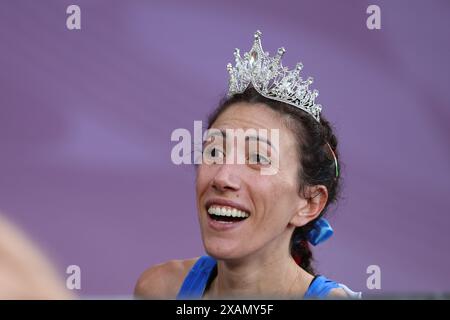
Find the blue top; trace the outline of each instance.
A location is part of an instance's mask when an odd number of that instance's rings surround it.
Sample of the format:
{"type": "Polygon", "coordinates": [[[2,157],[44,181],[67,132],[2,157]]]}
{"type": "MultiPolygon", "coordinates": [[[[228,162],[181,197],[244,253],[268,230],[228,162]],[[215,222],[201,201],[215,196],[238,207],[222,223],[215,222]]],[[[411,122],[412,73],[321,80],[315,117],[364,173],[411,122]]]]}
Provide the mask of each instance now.
{"type": "MultiPolygon", "coordinates": [[[[208,284],[212,280],[211,276],[215,271],[217,263],[215,259],[209,256],[201,256],[196,262],[189,272],[184,281],[176,298],[177,299],[201,299],[208,284]]],[[[303,299],[317,298],[316,299],[326,298],[331,290],[337,288],[343,288],[349,295],[356,294],[359,299],[361,295],[352,291],[348,292],[349,289],[345,286],[328,279],[324,276],[320,275],[314,278],[304,296],[303,299]]]]}

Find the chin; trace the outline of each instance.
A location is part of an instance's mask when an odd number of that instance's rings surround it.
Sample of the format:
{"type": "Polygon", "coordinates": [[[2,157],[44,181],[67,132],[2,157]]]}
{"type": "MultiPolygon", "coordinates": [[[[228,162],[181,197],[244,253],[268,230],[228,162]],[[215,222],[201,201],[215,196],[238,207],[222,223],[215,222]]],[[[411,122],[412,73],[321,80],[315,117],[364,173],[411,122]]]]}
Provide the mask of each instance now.
{"type": "Polygon", "coordinates": [[[207,254],[217,260],[231,260],[240,258],[245,255],[240,245],[234,241],[225,240],[221,239],[204,239],[203,244],[204,242],[204,247],[207,254]]]}

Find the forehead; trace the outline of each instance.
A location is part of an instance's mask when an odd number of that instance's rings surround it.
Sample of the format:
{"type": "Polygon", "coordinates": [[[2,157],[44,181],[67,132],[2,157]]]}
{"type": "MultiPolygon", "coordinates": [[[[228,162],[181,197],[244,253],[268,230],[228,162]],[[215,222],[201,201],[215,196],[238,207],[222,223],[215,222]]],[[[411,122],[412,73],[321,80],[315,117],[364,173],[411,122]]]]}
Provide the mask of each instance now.
{"type": "Polygon", "coordinates": [[[237,103],[232,105],[218,117],[211,127],[230,128],[255,129],[286,129],[280,114],[261,103],[254,104],[244,103],[237,103]]]}
{"type": "Polygon", "coordinates": [[[279,132],[279,138],[280,148],[283,149],[287,148],[291,150],[296,150],[295,145],[296,147],[297,142],[292,131],[286,127],[285,121],[280,113],[273,110],[264,104],[260,103],[253,104],[245,103],[236,103],[231,106],[218,117],[211,127],[221,129],[257,129],[264,129],[268,130],[270,139],[270,130],[277,129],[279,132]]]}

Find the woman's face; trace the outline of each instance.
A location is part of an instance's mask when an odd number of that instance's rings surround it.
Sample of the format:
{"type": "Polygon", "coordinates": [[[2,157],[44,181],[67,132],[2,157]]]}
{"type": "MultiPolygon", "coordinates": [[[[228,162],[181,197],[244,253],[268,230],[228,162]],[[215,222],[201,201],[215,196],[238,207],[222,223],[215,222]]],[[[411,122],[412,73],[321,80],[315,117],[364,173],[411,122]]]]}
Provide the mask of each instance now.
{"type": "Polygon", "coordinates": [[[307,201],[299,194],[298,175],[299,164],[297,143],[292,132],[286,128],[280,115],[263,104],[238,103],[231,106],[217,118],[211,127],[215,132],[233,129],[254,129],[257,135],[265,129],[269,133],[255,144],[256,137],[252,135],[246,141],[245,148],[239,150],[237,139],[229,140],[228,136],[224,137],[212,136],[204,142],[204,149],[203,163],[198,166],[196,186],[198,212],[203,241],[207,253],[218,259],[238,259],[257,252],[264,252],[263,248],[279,250],[281,245],[287,249],[294,227],[308,223],[299,216],[307,201]],[[261,174],[261,170],[269,165],[268,160],[273,162],[269,164],[276,169],[276,174],[261,174]],[[279,141],[270,141],[272,129],[278,129],[279,141]],[[238,162],[239,151],[244,154],[246,163],[238,162]],[[241,216],[234,217],[228,215],[241,216]]]}

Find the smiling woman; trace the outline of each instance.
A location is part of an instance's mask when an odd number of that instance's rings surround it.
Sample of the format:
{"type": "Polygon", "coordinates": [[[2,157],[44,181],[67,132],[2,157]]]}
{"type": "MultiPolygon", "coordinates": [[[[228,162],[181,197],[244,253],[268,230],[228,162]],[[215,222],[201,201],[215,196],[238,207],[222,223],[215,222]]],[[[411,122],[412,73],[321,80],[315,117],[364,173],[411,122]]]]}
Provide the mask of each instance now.
{"type": "Polygon", "coordinates": [[[196,188],[198,215],[204,247],[207,255],[189,260],[168,262],[148,269],[138,280],[135,292],[138,297],[153,298],[344,298],[361,296],[342,285],[316,273],[311,265],[312,255],[308,242],[316,244],[327,239],[332,234],[332,229],[323,217],[331,204],[337,201],[340,183],[338,164],[337,140],[328,121],[320,116],[321,106],[314,103],[317,92],[308,90],[311,79],[303,81],[299,75],[301,65],[290,71],[282,67],[280,60],[285,49],[279,49],[277,56],[271,59],[262,49],[260,41],[261,33],[257,32],[252,49],[241,58],[237,49],[235,68],[228,66],[230,73],[229,93],[208,119],[208,129],[227,135],[226,143],[215,135],[207,135],[204,143],[203,162],[197,166],[196,188]],[[280,138],[273,141],[267,136],[251,135],[242,140],[245,145],[240,149],[238,139],[228,139],[229,133],[239,130],[256,132],[276,130],[280,138]],[[263,169],[269,166],[275,169],[274,174],[262,174],[263,169]],[[238,157],[245,158],[244,164],[237,161],[238,157]]]}

